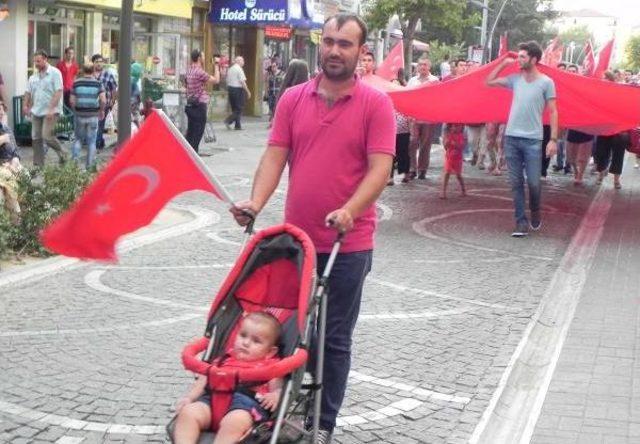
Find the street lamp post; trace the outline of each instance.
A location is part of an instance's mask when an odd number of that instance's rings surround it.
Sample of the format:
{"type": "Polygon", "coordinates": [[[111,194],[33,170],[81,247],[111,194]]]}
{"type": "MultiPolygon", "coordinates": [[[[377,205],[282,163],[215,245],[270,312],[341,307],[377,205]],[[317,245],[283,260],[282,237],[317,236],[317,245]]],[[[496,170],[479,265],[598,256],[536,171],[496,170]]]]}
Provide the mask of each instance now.
{"type": "Polygon", "coordinates": [[[119,54],[118,67],[118,123],[117,127],[118,135],[118,146],[120,146],[130,137],[131,129],[131,82],[130,69],[132,54],[133,28],[133,0],[122,0],[120,22],[119,54]]]}
{"type": "Polygon", "coordinates": [[[482,20],[480,40],[480,46],[482,47],[483,51],[482,63],[484,63],[486,50],[487,36],[488,21],[489,5],[488,7],[489,0],[485,0],[481,3],[480,1],[476,0],[468,0],[473,4],[478,7],[482,9],[482,20]]]}
{"type": "Polygon", "coordinates": [[[493,39],[496,27],[503,12],[505,8],[505,7],[509,0],[503,0],[503,2],[497,14],[491,29],[488,40],[488,57],[491,58],[492,52],[493,39]]]}

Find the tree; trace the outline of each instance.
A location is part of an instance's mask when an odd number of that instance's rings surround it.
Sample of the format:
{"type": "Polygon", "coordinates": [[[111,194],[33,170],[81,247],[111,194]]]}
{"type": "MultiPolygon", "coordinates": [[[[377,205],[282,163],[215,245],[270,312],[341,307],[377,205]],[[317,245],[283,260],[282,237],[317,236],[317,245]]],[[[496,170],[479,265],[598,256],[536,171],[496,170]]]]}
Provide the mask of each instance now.
{"type": "Polygon", "coordinates": [[[640,33],[631,37],[628,41],[625,46],[625,56],[626,60],[625,67],[626,69],[630,69],[636,71],[640,70],[640,33]]]}
{"type": "Polygon", "coordinates": [[[593,42],[593,35],[586,25],[576,26],[559,33],[559,38],[563,43],[565,48],[569,48],[573,41],[574,47],[572,54],[565,52],[565,60],[569,57],[571,62],[577,64],[581,64],[585,56],[584,49],[587,41],[593,42]]]}
{"type": "MultiPolygon", "coordinates": [[[[520,42],[534,40],[539,42],[544,48],[551,37],[555,36],[548,30],[547,23],[554,19],[558,16],[558,12],[553,9],[553,0],[507,0],[507,3],[501,16],[496,26],[492,41],[493,51],[492,57],[496,57],[499,46],[499,36],[505,32],[508,32],[508,38],[509,46],[512,50],[520,42]]],[[[504,0],[490,0],[490,5],[491,11],[489,17],[490,26],[494,23],[496,15],[504,0]]]]}
{"type": "Polygon", "coordinates": [[[470,12],[467,0],[370,0],[363,5],[367,22],[372,29],[385,29],[390,18],[397,14],[401,25],[405,54],[405,72],[409,73],[412,60],[412,42],[416,36],[416,29],[420,22],[422,30],[421,37],[427,40],[437,39],[445,43],[457,43],[463,37],[465,30],[480,23],[480,15],[476,12],[470,12]]]}

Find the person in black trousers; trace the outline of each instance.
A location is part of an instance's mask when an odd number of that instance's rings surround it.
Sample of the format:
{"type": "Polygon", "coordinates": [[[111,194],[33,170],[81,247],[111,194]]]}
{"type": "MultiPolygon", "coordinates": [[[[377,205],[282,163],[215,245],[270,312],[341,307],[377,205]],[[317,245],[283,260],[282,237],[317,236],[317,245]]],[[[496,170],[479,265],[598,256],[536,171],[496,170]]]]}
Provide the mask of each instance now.
{"type": "Polygon", "coordinates": [[[229,69],[226,76],[229,104],[232,112],[225,120],[226,129],[231,129],[231,123],[234,123],[234,130],[242,130],[241,121],[241,117],[245,101],[251,98],[251,94],[246,82],[247,79],[243,69],[244,63],[244,58],[240,56],[235,58],[235,63],[229,69]]]}
{"type": "Polygon", "coordinates": [[[199,144],[204,133],[207,119],[207,109],[209,96],[205,89],[206,85],[219,83],[220,78],[219,61],[216,56],[214,59],[214,75],[209,75],[203,68],[203,54],[199,49],[194,49],[191,54],[191,64],[185,76],[187,103],[185,107],[185,111],[188,121],[187,131],[185,137],[196,153],[199,151],[199,144]]]}
{"type": "Polygon", "coordinates": [[[610,171],[614,176],[614,189],[621,189],[620,177],[623,169],[625,152],[630,142],[625,132],[607,136],[598,136],[595,151],[595,161],[597,166],[598,176],[596,184],[601,185],[604,178],[610,171]]]}

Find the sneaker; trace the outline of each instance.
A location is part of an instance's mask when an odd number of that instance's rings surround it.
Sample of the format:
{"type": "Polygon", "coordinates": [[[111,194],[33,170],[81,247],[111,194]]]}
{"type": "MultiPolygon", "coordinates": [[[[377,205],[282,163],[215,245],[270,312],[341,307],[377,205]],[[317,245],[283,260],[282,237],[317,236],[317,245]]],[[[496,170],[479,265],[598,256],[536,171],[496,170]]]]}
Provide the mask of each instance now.
{"type": "Polygon", "coordinates": [[[528,224],[526,223],[518,223],[515,228],[511,235],[513,237],[517,238],[526,237],[528,234],[528,224]]]}
{"type": "Polygon", "coordinates": [[[554,172],[558,172],[564,169],[562,166],[554,165],[553,164],[552,169],[554,172]]]}
{"type": "Polygon", "coordinates": [[[538,211],[532,211],[531,213],[531,217],[530,228],[534,231],[538,231],[541,227],[542,225],[540,212],[538,211]]]}
{"type": "Polygon", "coordinates": [[[418,175],[418,179],[421,180],[425,180],[426,178],[426,171],[420,171],[418,175]]]}
{"type": "Polygon", "coordinates": [[[332,434],[329,430],[320,429],[318,433],[318,438],[316,442],[316,444],[328,444],[332,442],[332,434]]]}

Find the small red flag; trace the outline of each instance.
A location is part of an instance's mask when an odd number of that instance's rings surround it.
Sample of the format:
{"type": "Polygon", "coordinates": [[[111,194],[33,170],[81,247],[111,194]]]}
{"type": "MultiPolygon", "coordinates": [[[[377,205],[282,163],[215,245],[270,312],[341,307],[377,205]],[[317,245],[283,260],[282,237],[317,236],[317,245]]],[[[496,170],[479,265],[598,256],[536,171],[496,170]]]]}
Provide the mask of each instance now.
{"type": "Polygon", "coordinates": [[[582,70],[584,75],[589,76],[593,76],[596,67],[594,54],[592,45],[591,41],[587,41],[585,48],[585,56],[582,65],[582,70]]]}
{"type": "Polygon", "coordinates": [[[505,31],[500,37],[500,42],[498,54],[498,58],[502,56],[508,52],[508,42],[507,37],[508,39],[508,33],[505,31]]]}
{"type": "Polygon", "coordinates": [[[385,59],[376,70],[376,75],[389,81],[396,79],[397,75],[399,69],[404,68],[404,47],[403,42],[401,39],[389,53],[385,59]]]}
{"type": "Polygon", "coordinates": [[[211,192],[219,198],[231,202],[228,194],[210,174],[183,137],[172,125],[166,116],[157,112],[152,112],[140,129],[124,146],[113,160],[87,188],[83,194],[73,206],[42,231],[41,238],[44,246],[57,253],[78,258],[116,261],[117,257],[114,244],[121,236],[149,224],[160,211],[173,197],[190,190],[201,190],[211,192]]]}
{"type": "Polygon", "coordinates": [[[599,51],[597,59],[596,67],[594,71],[594,77],[601,79],[606,71],[610,68],[609,67],[613,51],[614,43],[615,39],[611,39],[610,41],[605,44],[603,48],[599,51]]]}

